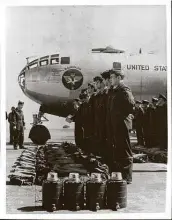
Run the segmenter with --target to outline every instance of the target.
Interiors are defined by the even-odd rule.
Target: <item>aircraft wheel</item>
[[[29,134],[29,138],[31,139],[34,144],[38,145],[42,145],[47,144],[45,143],[49,140],[47,139],[51,139],[50,133],[48,129],[43,125],[36,125],[32,127]]]

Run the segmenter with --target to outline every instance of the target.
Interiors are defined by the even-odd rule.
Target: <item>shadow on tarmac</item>
[[[41,211],[45,211],[42,206],[26,206],[28,207],[23,207],[16,209],[23,212],[28,212]]]

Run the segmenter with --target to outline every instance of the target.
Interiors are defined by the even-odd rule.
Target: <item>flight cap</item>
[[[18,103],[18,105],[24,105],[24,102],[23,102],[19,100]]]
[[[79,98],[75,98],[74,101],[79,102],[81,100]]]
[[[95,88],[95,85],[92,83],[88,83],[88,86],[92,87],[90,88]]]
[[[153,97],[152,100],[152,102],[158,102],[158,99],[155,97]]]
[[[121,70],[117,70],[113,68],[113,69],[110,70],[110,75],[115,74],[117,76],[122,76],[120,77],[124,78],[124,72]]]
[[[167,99],[163,94],[159,94],[159,97],[157,98],[162,99],[165,101],[167,101]]]
[[[101,73],[101,77],[106,80],[106,79],[110,79],[110,70],[106,70],[108,71],[105,71]]]
[[[142,104],[149,104],[149,101],[148,100],[144,100],[143,99]]]
[[[138,100],[137,99],[135,103],[138,104],[142,104],[142,102]]]
[[[99,76],[97,76],[93,78],[93,81],[96,82],[97,81],[102,82],[104,80]]]
[[[81,91],[81,94],[86,93],[87,93],[87,88],[83,88]]]

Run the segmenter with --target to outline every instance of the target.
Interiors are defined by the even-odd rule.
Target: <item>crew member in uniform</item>
[[[158,129],[158,133],[157,135],[159,139],[158,141],[160,146],[160,149],[165,150],[167,150],[167,98],[162,94],[160,94],[158,98],[158,100],[156,112],[158,125],[157,124]]]
[[[91,153],[90,145],[92,145],[92,130],[90,128],[90,119],[89,106],[88,101],[89,103],[89,98],[88,94],[87,94],[84,93],[79,96],[82,100],[82,104],[80,106],[80,116],[81,124],[83,131],[83,139],[82,148],[84,151],[85,152],[89,154],[90,153]]]
[[[88,146],[89,150],[92,154],[96,153],[97,152],[93,150],[97,150],[93,147],[95,147],[94,132],[94,116],[95,118],[94,104],[95,90],[96,92],[95,87],[95,86],[92,82],[88,83],[87,91],[88,93],[87,111],[87,118],[89,125],[90,132],[90,136],[89,140],[90,146]]]
[[[156,105],[158,101],[159,100],[155,97],[152,97],[152,103],[150,103],[148,108],[150,120],[150,146],[153,147],[157,146],[158,142],[157,141],[158,136],[157,138],[157,126],[156,111]]]
[[[113,87],[113,91],[111,100],[110,105],[110,122],[112,130],[113,140],[113,151],[112,153],[114,158],[113,159],[114,164],[112,168],[112,171],[121,172],[124,180],[126,180],[129,185],[132,181],[132,173],[133,159],[131,145],[129,135],[129,129],[131,126],[131,119],[128,115],[133,114],[133,110],[135,102],[134,103],[134,98],[131,91],[129,87],[125,85],[123,81],[124,77],[123,71],[113,70],[112,69],[110,77],[111,83]]]
[[[103,139],[102,144],[103,142],[102,150],[102,154],[104,158],[104,162],[110,166],[109,162],[111,157],[111,145],[109,144],[110,140],[110,132],[111,132],[109,128],[109,123],[108,118],[109,114],[107,114],[109,105],[108,103],[110,94],[110,86],[111,88],[110,79],[110,70],[109,70],[102,72],[101,77],[103,78],[103,82],[105,86],[104,89],[102,96],[102,103],[103,115],[101,119],[102,123],[102,133],[103,133],[102,137]]]
[[[103,142],[105,139],[105,135],[104,128],[105,130],[104,121],[105,120],[104,107],[105,107],[103,101],[104,95],[103,97],[104,89],[105,84],[104,86],[103,79],[99,76],[95,76],[93,80],[95,82],[95,86],[97,90],[97,92],[94,101],[95,102],[94,109],[95,114],[94,115],[94,137],[97,154],[100,155],[98,156],[102,155],[102,148],[104,147],[104,143]]]
[[[19,145],[19,148],[22,149],[25,147],[23,146],[24,140],[24,132],[25,126],[24,115],[22,110],[24,105],[24,102],[19,101],[18,104],[18,106],[15,110],[15,118],[16,134],[14,140],[14,149],[17,149]]]
[[[144,146],[144,142],[143,127],[143,118],[144,112],[142,106],[141,107],[142,102],[138,100],[134,103],[136,103],[134,111],[135,125],[136,129],[137,141],[137,145],[141,145]]]
[[[15,107],[13,107],[12,106],[11,111],[8,116],[8,120],[10,127],[9,125],[10,136],[10,140],[9,144],[12,144],[12,146],[14,142],[15,130]]]
[[[148,100],[144,100],[142,101],[144,114],[143,115],[143,130],[145,145],[145,147],[150,148],[151,146],[151,137],[150,122],[150,113],[149,106],[149,102]]]
[[[68,116],[66,119],[66,121],[70,123],[73,122],[75,123],[74,133],[75,135],[75,143],[77,147],[81,148],[83,141],[83,131],[81,123],[80,107],[81,103],[81,102],[79,98],[74,99],[74,103],[73,101],[75,111],[73,116]]]

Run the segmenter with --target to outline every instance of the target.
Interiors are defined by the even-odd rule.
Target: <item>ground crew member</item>
[[[143,118],[144,112],[142,107],[141,106],[142,102],[138,100],[134,103],[136,103],[134,111],[135,124],[137,139],[137,145],[141,145],[144,146],[144,142],[143,127]]]
[[[150,148],[151,146],[151,136],[150,121],[150,115],[149,102],[148,100],[144,100],[142,101],[144,113],[143,118],[143,130],[145,145],[145,147]]]
[[[15,130],[15,107],[13,107],[12,106],[11,111],[8,116],[9,127],[10,135],[10,140],[9,144],[13,144],[14,140],[15,132],[16,128]]]
[[[16,134],[14,140],[14,149],[17,149],[18,145],[20,149],[22,149],[25,147],[23,146],[24,140],[24,131],[25,127],[24,116],[22,109],[24,104],[25,103],[20,101],[18,102],[18,106],[15,110],[15,120],[16,130]]]
[[[129,116],[129,115],[133,113],[134,104],[135,104],[133,95],[129,87],[125,85],[123,81],[124,77],[123,71],[113,70],[111,72],[110,78],[111,84],[113,87],[113,91],[110,106],[110,120],[113,136],[113,146],[114,166],[112,167],[112,171],[119,172],[121,172],[124,180],[126,180],[129,185],[132,181],[132,171],[133,159],[130,140],[129,135],[129,129],[131,126],[131,120]]]
[[[97,153],[100,157],[102,154],[102,149],[104,146],[103,140],[105,140],[105,132],[102,131],[105,129],[104,122],[105,118],[104,111],[103,107],[105,107],[103,101],[103,95],[105,84],[104,86],[103,79],[99,76],[95,76],[93,80],[95,82],[95,86],[97,90],[97,92],[95,98],[95,102],[94,109],[95,113],[94,118],[94,136],[95,144],[97,151]]]
[[[164,95],[160,94],[158,98],[158,101],[156,111],[158,126],[157,124],[158,130],[158,131],[157,135],[159,139],[158,141],[160,146],[160,149],[164,150],[166,149],[167,151],[167,99]]]

